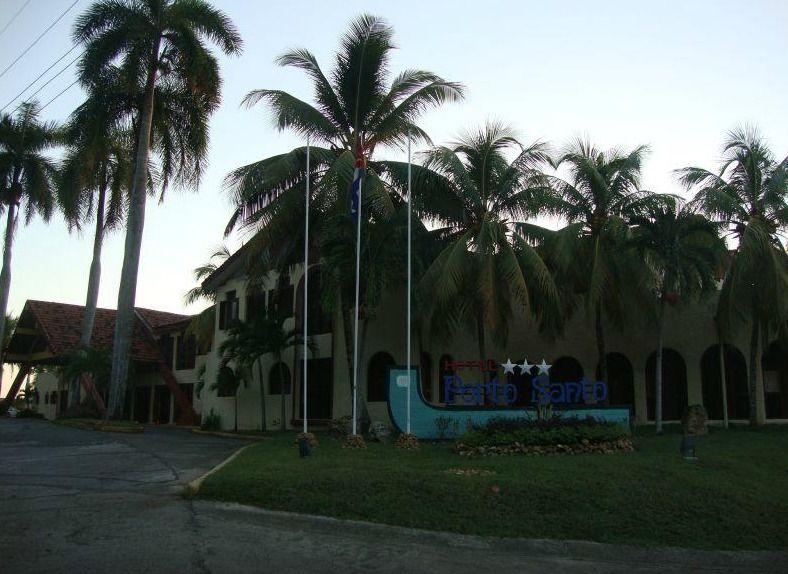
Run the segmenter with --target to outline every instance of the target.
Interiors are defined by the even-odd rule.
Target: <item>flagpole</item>
[[[406,430],[407,435],[411,433],[411,325],[411,237],[412,233],[411,226],[412,221],[411,214],[412,205],[411,184],[411,136],[408,132],[408,158],[407,181],[407,201],[408,205],[407,214],[408,219],[407,226],[407,344],[407,373],[408,377],[407,396],[407,407]]]
[[[355,291],[354,343],[353,377],[352,400],[352,434],[357,435],[357,391],[358,369],[358,344],[359,322],[359,295],[360,273],[360,251],[361,229],[362,199],[362,193],[363,175],[359,180],[358,191],[357,220],[357,237]]]
[[[308,254],[309,232],[310,185],[310,139],[307,135],[306,158],[306,181],[305,204],[305,225],[304,248],[304,282],[303,305],[303,385],[302,393],[303,399],[303,433],[306,434],[308,426],[307,419],[307,379],[308,375],[307,364],[308,344],[307,346],[308,298]]]

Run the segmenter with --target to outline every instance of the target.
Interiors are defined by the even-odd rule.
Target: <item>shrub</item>
[[[59,419],[76,418],[81,418],[96,419],[100,418],[100,414],[94,404],[86,402],[69,407],[58,416]]]
[[[221,430],[221,416],[217,413],[216,413],[212,407],[208,414],[202,419],[201,426],[201,430]]]
[[[39,418],[43,419],[44,415],[32,409],[24,409],[19,411],[18,418]]]
[[[628,436],[627,430],[617,424],[592,418],[564,417],[555,416],[547,419],[492,419],[484,425],[475,425],[458,439],[458,443],[471,447],[494,446],[504,446],[516,443],[527,446],[570,445],[577,444],[596,444],[612,442]]]

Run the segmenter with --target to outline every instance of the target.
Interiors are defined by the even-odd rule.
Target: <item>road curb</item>
[[[205,479],[222,469],[225,466],[231,462],[245,450],[256,445],[253,443],[241,447],[224,460],[199,477],[189,482],[184,489],[184,493],[193,496],[198,493]]]
[[[195,434],[210,436],[215,436],[225,438],[229,438],[247,440],[270,440],[272,437],[257,435],[249,435],[218,431],[210,431],[192,427],[191,432]]]

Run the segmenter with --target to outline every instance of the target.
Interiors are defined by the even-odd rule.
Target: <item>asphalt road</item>
[[[788,553],[714,553],[674,550],[644,550],[578,542],[500,540],[460,536],[264,511],[240,506],[186,500],[178,495],[185,484],[208,470],[244,444],[238,440],[194,435],[179,429],[148,428],[142,435],[120,435],[60,427],[41,421],[0,419],[0,572],[10,574],[31,572],[146,573],[354,572],[505,573],[581,573],[788,572]]]

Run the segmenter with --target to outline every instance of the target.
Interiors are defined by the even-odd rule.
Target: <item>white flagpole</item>
[[[306,181],[305,204],[305,226],[304,249],[304,283],[303,306],[303,385],[302,393],[303,399],[303,433],[306,434],[308,425],[307,420],[307,379],[308,373],[307,366],[308,344],[307,346],[308,298],[308,252],[309,230],[310,187],[310,143],[309,136],[307,136],[306,159]]]
[[[360,252],[361,230],[362,198],[362,193],[363,175],[359,181],[357,216],[357,241],[356,264],[355,291],[354,343],[353,377],[352,400],[352,434],[357,435],[357,391],[358,369],[358,344],[359,322],[359,295],[360,273]]]
[[[411,434],[411,232],[411,212],[412,206],[411,183],[411,140],[410,133],[408,133],[408,159],[407,182],[407,201],[408,205],[407,214],[408,219],[407,226],[407,344],[407,374],[408,378],[407,395],[407,406],[406,433]]]

